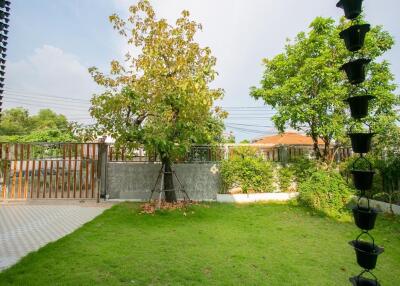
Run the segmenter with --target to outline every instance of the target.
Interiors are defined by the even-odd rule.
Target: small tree
[[[126,55],[125,64],[115,61],[111,63],[111,75],[107,76],[93,68],[88,69],[96,82],[107,89],[103,94],[97,95],[92,98],[91,116],[95,117],[106,133],[116,138],[118,144],[124,144],[133,147],[144,146],[147,150],[156,151],[160,156],[165,171],[170,172],[172,161],[184,154],[193,143],[207,143],[219,138],[223,128],[221,121],[224,112],[218,108],[212,110],[213,102],[223,96],[222,89],[211,89],[209,85],[217,75],[215,68],[216,61],[208,47],[202,48],[194,40],[195,33],[202,28],[200,24],[190,20],[188,11],[184,11],[173,27],[164,19],[158,20],[148,0],[142,0],[129,8],[130,14],[126,21],[115,15],[110,16],[110,20],[116,30],[125,38],[133,50]],[[164,179],[164,189],[173,189],[172,174],[166,173]],[[166,192],[166,201],[176,201],[175,192]]]
[[[278,130],[283,131],[287,125],[297,130],[304,132],[313,139],[316,157],[326,161],[332,141],[345,142],[346,111],[347,107],[343,100],[349,96],[365,93],[364,88],[371,95],[376,96],[376,100],[372,101],[372,108],[371,117],[374,121],[372,126],[375,132],[382,133],[393,124],[398,116],[393,107],[399,103],[399,96],[393,93],[396,87],[387,61],[369,63],[368,69],[369,75],[362,89],[356,89],[349,84],[344,73],[339,70],[340,66],[350,59],[351,53],[347,51],[338,33],[351,25],[343,20],[336,26],[334,19],[318,17],[312,22],[308,33],[303,32],[299,33],[293,42],[288,42],[283,53],[278,55],[271,59],[264,59],[265,70],[260,88],[251,87],[251,96],[257,99],[262,99],[278,111],[272,118]],[[364,48],[360,51],[360,55],[375,60],[392,47],[394,43],[393,38],[379,26],[371,29],[366,38]],[[317,142],[320,137],[324,143],[324,149],[320,150]]]

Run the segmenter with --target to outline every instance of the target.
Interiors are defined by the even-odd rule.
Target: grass
[[[213,204],[194,206],[187,210],[166,211],[152,215],[139,214],[138,204],[123,203],[108,210],[102,215],[73,233],[30,254],[15,265],[0,274],[0,285],[220,285],[349,285],[348,277],[359,273],[360,269],[356,264],[354,250],[346,243],[355,238],[359,231],[352,223],[338,222],[328,218],[312,214],[300,207],[288,205],[272,204],[236,205],[224,204]],[[381,280],[383,285],[397,285],[400,274],[400,220],[379,217],[377,228],[372,232],[378,242],[385,246],[385,252],[379,257],[377,268],[374,272]]]

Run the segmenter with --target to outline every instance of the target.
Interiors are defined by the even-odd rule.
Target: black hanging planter
[[[373,178],[375,172],[372,169],[372,165],[367,159],[363,157],[359,157],[353,162],[352,166],[352,170],[350,171],[353,177],[353,182],[356,189],[364,191],[366,190],[370,190],[372,188]],[[358,169],[357,164],[358,160],[363,160],[367,162],[368,166],[368,170],[362,169]],[[369,209],[369,204],[368,207]]]
[[[377,259],[380,254],[384,252],[384,249],[376,245],[375,244],[373,239],[368,233],[364,232],[358,236],[356,240],[350,241],[349,243],[354,249],[356,253],[357,262],[359,266],[365,269],[370,270],[374,269],[376,265]],[[363,241],[359,241],[359,237],[364,234],[368,235],[372,240],[372,243],[367,242]]]
[[[361,25],[356,25],[352,26],[347,29],[340,32],[340,38],[344,39],[345,44],[347,49],[352,52],[358,51],[359,50],[363,47],[366,33],[371,30],[370,29],[370,25],[368,24],[365,24]]]
[[[378,212],[376,209],[372,208],[365,208],[363,207],[357,206],[352,209],[352,210],[355,223],[359,228],[365,231],[374,229],[376,219]]]
[[[375,98],[374,96],[366,95],[362,96],[357,96],[351,97],[345,100],[343,100],[349,104],[349,105],[352,118],[356,119],[360,119],[366,117],[368,114],[368,109],[369,101]]]
[[[352,284],[354,286],[379,286],[381,285],[378,281],[375,275],[371,272],[367,270],[363,270],[358,276],[356,276],[349,278],[349,280]],[[363,274],[367,272],[370,273],[373,277],[375,279],[371,279],[363,277]]]
[[[341,0],[337,3],[336,7],[344,9],[345,15],[346,18],[351,20],[356,18],[361,14],[362,8],[362,1],[364,0]]]
[[[351,173],[353,176],[354,187],[358,190],[370,190],[372,187],[373,177],[375,172],[370,170],[351,170]]]
[[[347,135],[350,137],[352,146],[353,152],[358,153],[367,153],[370,151],[371,147],[372,137],[376,134],[371,132],[371,127],[367,124],[366,124],[369,128],[368,132],[352,132],[354,125],[352,126],[351,127]]]
[[[374,133],[348,133],[349,138],[350,137],[352,145],[352,148],[355,153],[367,153],[370,151],[372,138],[374,135]]]
[[[372,60],[368,59],[365,59],[361,58],[363,59],[359,59],[352,61],[351,61],[343,65],[342,65],[340,69],[345,71],[348,78],[349,82],[353,84],[357,84],[361,83],[365,81],[366,73],[365,66]]]

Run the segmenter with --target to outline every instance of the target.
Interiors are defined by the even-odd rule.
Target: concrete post
[[[106,199],[107,191],[107,173],[108,153],[108,145],[105,143],[100,143],[98,147],[98,169],[99,187],[99,191],[100,197]]]
[[[280,146],[279,149],[279,160],[285,167],[288,162],[288,150],[287,146]]]
[[[229,147],[226,143],[224,146],[224,159],[227,160],[229,159]]]

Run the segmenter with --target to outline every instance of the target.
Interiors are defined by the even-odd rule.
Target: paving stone
[[[36,250],[50,242],[58,239],[72,232],[87,222],[91,220],[103,212],[108,207],[100,206],[96,207],[92,206],[66,205],[50,205],[46,204],[42,205],[3,205],[0,205],[0,271],[14,264],[28,253]]]

